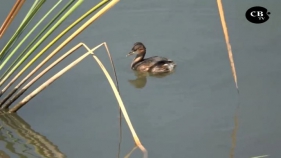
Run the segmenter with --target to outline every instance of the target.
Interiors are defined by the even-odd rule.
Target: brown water
[[[280,118],[281,67],[281,56],[278,43],[281,35],[279,9],[281,2],[256,0],[240,1],[223,1],[229,33],[235,61],[240,92],[238,96],[232,76],[227,52],[216,3],[215,1],[171,0],[144,0],[142,1],[121,1],[113,8],[65,47],[59,54],[63,54],[72,47],[80,42],[85,42],[89,47],[93,47],[102,42],[107,42],[115,63],[120,86],[120,92],[138,136],[147,150],[150,158],[222,158],[231,157],[233,153],[235,158],[248,158],[256,156],[267,155],[271,158],[279,157],[281,141],[280,137],[281,127],[279,122]],[[68,157],[72,158],[81,157],[89,157],[106,158],[117,157],[119,138],[118,104],[106,79],[96,63],[90,56],[64,75],[37,96],[18,112],[19,116],[1,116],[0,155],[8,155],[13,158],[20,157]],[[147,56],[159,55],[173,59],[178,64],[175,72],[164,77],[142,76],[137,77],[129,68],[132,58],[124,57],[131,49],[133,42],[142,41],[147,46]],[[269,21],[259,25],[249,23],[244,16],[247,9],[257,5],[265,6],[271,13]],[[69,17],[54,34],[58,34],[71,23],[98,2],[85,1],[74,14]],[[122,126],[123,132],[120,157],[123,157],[135,146],[127,126],[124,121]],[[26,94],[30,92],[48,78],[86,51],[81,49],[68,58],[34,85]],[[24,14],[20,14],[0,42],[1,48],[17,27]],[[4,20],[15,1],[7,1],[1,7],[0,20]],[[106,53],[103,48],[96,52],[103,62],[110,68]],[[48,1],[35,19],[36,22],[52,6],[52,2]],[[235,114],[237,114],[237,134],[231,137],[235,126]],[[27,1],[22,9],[27,11],[33,1]],[[141,151],[136,150],[131,157],[142,157]],[[65,37],[52,47],[44,57],[63,41]],[[52,40],[56,36],[52,35],[44,44]],[[40,51],[44,46],[40,46],[36,52]],[[32,27],[35,22],[33,21],[28,28]],[[240,100],[240,108],[236,112]],[[40,31],[36,30],[34,36]]]

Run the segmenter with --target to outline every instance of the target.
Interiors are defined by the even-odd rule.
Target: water
[[[279,9],[280,2],[255,0],[243,1],[223,1],[236,67],[240,92],[238,97],[232,75],[216,3],[212,1],[172,0],[145,0],[141,1],[120,2],[66,46],[56,57],[64,53],[79,42],[85,42],[89,47],[93,47],[102,42],[107,42],[115,63],[118,77],[121,95],[135,129],[141,141],[148,151],[149,157],[154,158],[169,158],[173,157],[182,158],[190,157],[197,158],[221,158],[230,157],[234,153],[234,158],[247,158],[263,155],[274,158],[279,156],[280,137],[281,127],[279,123],[280,99],[281,88],[280,79],[281,55],[278,48],[278,40],[281,36]],[[110,87],[101,70],[92,58],[89,57],[65,74],[37,96],[18,112],[18,116],[1,116],[2,126],[0,144],[0,156],[7,155],[11,157],[60,157],[93,157],[104,158],[117,157],[119,138],[119,122],[118,105]],[[142,41],[147,47],[147,56],[159,55],[170,58],[178,64],[175,72],[164,77],[139,77],[135,83],[136,76],[129,68],[132,58],[124,56],[130,51],[133,42]],[[244,16],[247,9],[257,5],[265,6],[271,13],[269,21],[259,25],[249,23]],[[85,49],[79,49],[31,87],[27,94],[69,63],[84,53]],[[120,157],[124,157],[134,146],[132,137],[124,120],[121,128],[123,133]],[[55,33],[56,35],[98,2],[85,1],[73,15],[67,19]],[[1,48],[17,27],[24,14],[20,14],[2,39]],[[4,20],[14,2],[8,0],[1,8],[0,20]],[[101,48],[96,53],[109,70],[110,66],[105,50]],[[235,126],[235,114],[240,100],[240,107],[237,114],[238,122],[238,130],[236,136],[231,137]],[[43,15],[53,3],[48,0],[37,18]],[[42,58],[49,53],[74,31],[70,32],[52,47]],[[130,157],[142,157],[142,153],[138,149]],[[43,143],[50,152],[42,152],[38,150]],[[23,10],[27,11],[32,2],[26,1]],[[44,44],[49,42],[56,36],[52,35]],[[37,52],[44,47],[40,46]],[[25,48],[21,47],[19,52]]]

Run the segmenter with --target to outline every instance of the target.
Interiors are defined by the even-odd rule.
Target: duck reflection
[[[147,77],[163,78],[175,72],[173,71],[166,73],[162,73],[158,74],[147,72],[134,71],[134,75],[136,76],[136,79],[130,80],[127,81],[131,83],[131,85],[132,85],[136,88],[141,89],[145,87],[147,82]]]

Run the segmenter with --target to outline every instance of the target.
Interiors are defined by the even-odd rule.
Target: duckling
[[[170,59],[164,57],[156,56],[151,57],[147,58],[144,58],[146,54],[146,48],[143,43],[139,42],[136,42],[131,50],[129,54],[125,55],[127,56],[131,56],[130,55],[136,54],[136,56],[134,60],[132,61],[131,65],[131,69],[134,70],[142,72],[161,73],[167,73],[173,71],[176,66],[176,64]]]

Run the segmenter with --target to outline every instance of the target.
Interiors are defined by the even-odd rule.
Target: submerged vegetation
[[[20,121],[15,113],[39,93],[80,62],[87,57],[92,56],[95,62],[97,62],[108,81],[116,98],[120,108],[120,126],[121,124],[121,115],[123,115],[131,132],[136,145],[130,153],[124,157],[129,157],[132,151],[138,147],[143,153],[143,157],[147,157],[147,152],[137,135],[134,129],[127,112],[125,106],[119,93],[118,81],[113,60],[112,59],[106,41],[93,48],[89,48],[85,43],[79,43],[61,56],[41,71],[39,69],[43,66],[77,36],[116,4],[120,0],[103,0],[94,6],[71,24],[60,33],[50,42],[44,46],[42,50],[37,50],[42,44],[70,15],[75,13],[76,9],[83,3],[83,0],[70,0],[41,30],[31,41],[24,49],[21,53],[18,50],[31,36],[35,29],[38,29],[40,25],[64,1],[61,0],[57,1],[53,6],[42,18],[34,19],[34,17],[40,10],[43,7],[46,0],[35,0],[24,18],[12,36],[5,44],[0,53],[0,88],[1,86],[0,96],[1,120],[12,120],[1,127],[7,129],[10,123],[17,126]],[[30,87],[50,70],[73,53],[80,47],[84,47],[87,52],[82,55],[37,87],[29,94],[24,94]],[[25,0],[17,0],[0,29],[0,37],[1,39],[13,21],[17,14],[21,12],[21,7],[25,4]],[[114,74],[115,83],[102,62],[99,59],[93,51],[103,46],[104,46],[109,58]],[[97,12],[91,17],[69,36],[45,58],[40,58],[52,46],[68,32],[83,20],[95,12]],[[46,138],[41,138],[37,144],[43,144],[42,146],[47,146],[52,148],[52,154],[39,154],[43,156],[64,157],[62,153],[57,148],[46,141]],[[31,30],[25,30],[31,21],[38,21]],[[31,67],[36,61],[40,61],[38,65],[31,69]],[[25,72],[29,73],[21,80],[19,79]],[[19,97],[25,95],[25,96],[22,100],[18,101]],[[17,42],[20,36],[24,36],[21,41]],[[19,83],[17,85],[13,85],[18,79]],[[36,53],[34,57],[30,58],[33,53]],[[14,86],[10,92],[8,89],[13,86]],[[13,60],[12,56],[16,56],[15,60]],[[17,102],[12,108],[11,106],[15,102]],[[19,130],[27,130],[19,127]],[[121,138],[121,126],[120,128],[120,140]],[[27,132],[31,134],[37,132]],[[35,72],[39,75],[34,76]],[[23,66],[22,70],[19,66]],[[13,73],[16,76],[12,77]],[[43,145],[47,142],[48,145]],[[50,150],[46,147],[42,147],[44,148]]]

